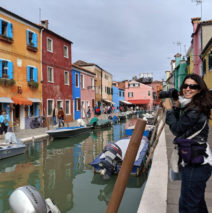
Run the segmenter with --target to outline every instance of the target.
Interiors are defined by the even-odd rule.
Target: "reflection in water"
[[[28,144],[26,153],[23,155],[1,160],[0,169],[0,213],[10,212],[8,201],[8,198],[12,191],[18,187],[29,184],[36,187],[40,191],[44,198],[50,197],[62,212],[83,212],[85,211],[94,213],[105,212],[116,178],[115,176],[108,181],[103,180],[99,175],[93,173],[92,167],[88,164],[99,155],[106,144],[111,141],[115,141],[126,135],[124,135],[125,123],[115,125],[111,128],[107,128],[102,130],[93,130],[92,132],[83,134],[72,138],[62,139],[51,141],[44,141]],[[141,196],[143,184],[145,181],[145,177],[130,177],[125,193],[124,198],[127,201],[122,203],[120,207],[120,212],[133,212],[131,206],[129,210],[129,202],[134,206],[136,212],[137,206]]]

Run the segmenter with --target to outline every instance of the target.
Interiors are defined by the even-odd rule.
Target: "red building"
[[[42,31],[42,65],[43,97],[42,95],[43,101],[43,115],[47,117],[52,117],[52,113],[55,106],[59,110],[60,107],[62,107],[65,114],[65,122],[69,122],[73,120],[72,105],[72,77],[71,72],[72,68],[71,53],[71,48],[72,42],[53,32],[48,29],[48,20],[42,22],[42,26],[44,27]]]

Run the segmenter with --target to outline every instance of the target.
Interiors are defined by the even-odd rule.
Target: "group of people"
[[[205,199],[205,195],[206,183],[210,177],[212,172],[212,154],[208,143],[207,143],[209,131],[209,119],[211,119],[212,97],[203,79],[199,75],[191,74],[186,76],[181,85],[178,100],[173,100],[169,98],[166,98],[163,105],[166,110],[166,123],[168,124],[171,131],[175,136],[174,143],[178,148],[179,159],[178,163],[181,179],[181,191],[179,201],[179,213],[208,213],[208,211]]]
[[[3,134],[6,134],[8,129],[9,123],[9,116],[6,112],[6,110],[3,110],[0,116],[0,138],[3,138]]]

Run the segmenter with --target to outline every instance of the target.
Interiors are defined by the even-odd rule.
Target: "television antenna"
[[[201,5],[201,21],[202,19],[202,6],[203,0],[192,0],[192,2],[196,2],[196,5]]]
[[[181,44],[183,44],[179,41],[175,42],[173,42],[174,46],[175,44],[180,47],[180,55],[181,53]]]

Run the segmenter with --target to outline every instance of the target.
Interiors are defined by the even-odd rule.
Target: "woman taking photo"
[[[210,118],[210,111],[212,108],[212,102],[210,93],[205,83],[199,75],[191,74],[186,76],[180,88],[180,93],[179,100],[173,102],[173,107],[169,99],[165,99],[163,105],[166,110],[166,123],[168,124],[171,131],[175,136],[174,143],[178,144],[179,164],[182,182],[181,185],[181,192],[179,202],[179,212],[182,213],[209,213],[208,212],[204,196],[207,180],[210,178],[212,170],[212,154],[209,146],[207,142],[209,130],[208,122]],[[187,138],[192,137],[192,140]]]

